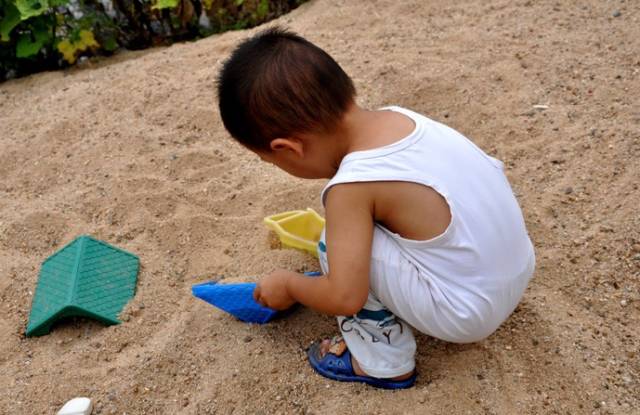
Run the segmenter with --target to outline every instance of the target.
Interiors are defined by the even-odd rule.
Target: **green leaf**
[[[7,4],[6,2],[2,11],[4,17],[0,21],[0,41],[8,42],[10,39],[10,34],[14,27],[18,25],[21,20],[19,11],[12,3],[8,2]]]
[[[241,6],[244,2],[244,0],[236,0],[236,6]]]
[[[31,56],[36,55],[40,49],[43,45],[43,42],[38,42],[38,40],[32,39],[31,33],[22,33],[18,38],[16,45],[16,56],[19,58],[27,58]]]
[[[257,16],[261,19],[265,17],[269,12],[269,1],[267,0],[260,0],[259,4],[258,4],[256,12]]]
[[[102,45],[104,49],[110,52],[112,52],[118,49],[119,45],[117,41],[114,37],[110,36],[108,37],[107,37],[102,41]]]
[[[80,30],[76,39],[64,39],[57,44],[57,48],[67,62],[71,64],[75,63],[77,52],[82,52],[88,49],[98,48],[100,46],[97,42],[92,32],[87,30]]]
[[[31,17],[37,16],[43,14],[49,7],[48,0],[15,0],[15,4],[20,13],[21,20],[25,20]]]
[[[174,8],[177,6],[180,0],[157,0],[155,4],[152,7],[152,9],[157,9]]]
[[[49,30],[45,22],[41,20],[36,20],[33,24],[30,32],[25,33],[21,33],[17,41],[16,48],[16,56],[19,58],[27,58],[37,54],[46,43],[50,42],[52,38],[52,34]]]
[[[240,19],[233,24],[233,29],[236,30],[240,30],[244,29],[249,25],[249,21],[246,19]]]

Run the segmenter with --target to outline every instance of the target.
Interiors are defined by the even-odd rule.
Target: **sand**
[[[538,258],[537,272],[520,306],[495,334],[476,344],[456,345],[418,336],[418,381],[414,389],[396,392],[328,381],[314,374],[306,362],[304,349],[314,340],[337,333],[333,319],[303,308],[285,320],[262,326],[243,324],[191,296],[190,285],[222,276],[229,281],[253,281],[277,267],[299,270],[317,270],[317,261],[307,254],[277,247],[260,221],[266,215],[310,206],[322,212],[318,195],[325,181],[294,180],[241,148],[226,135],[217,113],[214,82],[220,64],[236,43],[256,30],[232,32],[194,42],[91,61],[85,68],[36,75],[0,84],[0,414],[52,414],[73,396],[93,397],[97,414],[397,414],[634,414],[640,406],[640,214],[640,99],[640,6],[634,1],[567,0],[375,1],[314,0],[278,20],[328,50],[355,79],[361,105],[371,108],[394,104],[420,111],[465,133],[490,154],[501,159],[522,207]],[[124,311],[122,325],[108,327],[86,320],[66,321],[42,338],[23,337],[41,261],[80,234],[90,234],[140,255],[142,265],[137,294]]]

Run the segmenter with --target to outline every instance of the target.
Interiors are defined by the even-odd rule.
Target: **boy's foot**
[[[326,354],[330,352],[332,345],[332,339],[324,339],[320,345],[320,358],[322,359]],[[359,376],[370,376],[362,370],[359,364],[355,358],[351,354],[351,362],[354,373]],[[414,372],[413,371],[406,374],[391,378],[387,378],[390,380],[405,380],[413,376]],[[333,346],[338,349],[347,348],[346,343],[341,337],[337,337],[337,346]]]
[[[314,343],[308,350],[308,355],[311,366],[320,374],[328,378],[341,381],[362,382],[370,385],[376,387],[388,389],[401,389],[413,386],[416,379],[416,372],[414,371],[397,377],[384,379],[372,377],[366,374],[360,367],[356,360],[353,358],[344,341],[340,336],[331,340],[324,340],[318,343]]]

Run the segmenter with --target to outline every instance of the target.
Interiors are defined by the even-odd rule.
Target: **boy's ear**
[[[300,157],[304,157],[304,147],[303,143],[300,139],[296,138],[274,138],[270,143],[270,149],[275,152],[280,151],[291,151]]]

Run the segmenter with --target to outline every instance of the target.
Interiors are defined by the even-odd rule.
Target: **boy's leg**
[[[377,298],[375,292],[370,292],[365,307],[355,315],[348,317],[337,317],[340,330],[349,350],[361,369],[368,375],[379,378],[391,378],[411,373],[415,367],[415,357],[416,346],[411,327],[388,310]],[[377,229],[374,233],[374,241],[372,253],[371,274],[370,279],[389,278],[397,278],[398,273],[403,271],[404,264],[381,262],[379,258],[385,258],[389,251],[396,247],[386,234]],[[324,232],[319,251],[320,262],[323,272],[328,272],[328,263],[324,246]]]
[[[414,370],[416,345],[411,328],[404,322],[395,316],[370,294],[365,307],[355,315],[350,317],[338,317],[339,327],[348,348],[362,370],[368,375],[379,378],[391,378],[407,374]]]

